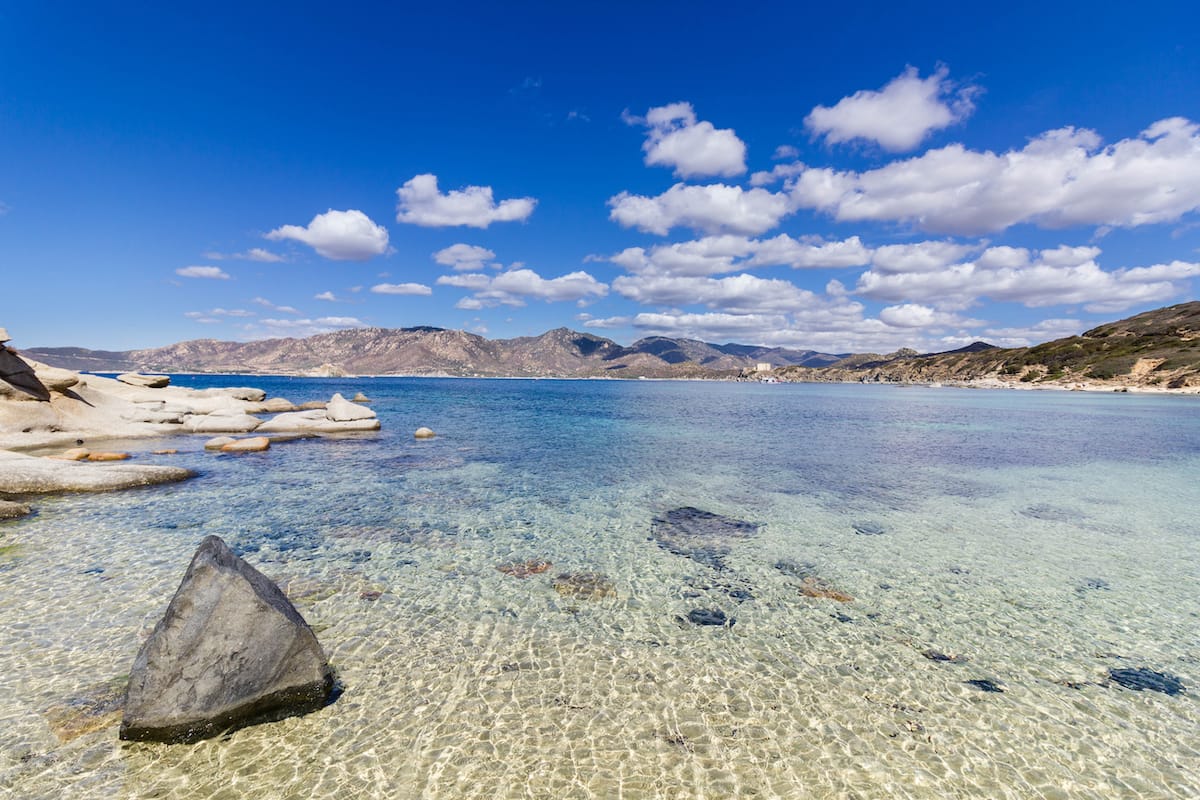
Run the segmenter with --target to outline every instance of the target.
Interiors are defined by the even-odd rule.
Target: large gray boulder
[[[312,630],[276,585],[229,550],[220,537],[208,536],[200,545],[165,614],[139,652],[132,669],[125,700],[120,739],[171,742],[192,742],[251,724],[309,712],[326,705],[334,686],[333,674]]]

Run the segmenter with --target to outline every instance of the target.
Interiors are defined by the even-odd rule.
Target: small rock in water
[[[372,602],[378,600],[382,596],[383,592],[378,590],[363,590],[359,595],[360,599]]]
[[[365,395],[359,390],[351,400],[351,402],[358,403],[368,403],[372,401]]]
[[[435,432],[430,428],[422,426],[417,429],[414,433],[414,438],[421,439],[431,439],[436,436]]]
[[[1098,578],[1089,578],[1076,590],[1082,593],[1082,592],[1094,590],[1098,590],[1102,591],[1111,589],[1110,585],[1106,580]]]
[[[526,578],[546,571],[553,565],[549,561],[537,559],[532,559],[520,562],[509,562],[497,565],[496,569],[504,574],[519,578]]]
[[[204,445],[204,449],[209,450],[220,450],[226,445],[238,441],[234,438],[229,436],[218,436],[206,441]]]
[[[154,450],[152,452],[153,455],[173,455],[178,453],[178,450],[173,448],[167,448]]]
[[[963,682],[985,692],[1002,693],[1005,691],[998,683],[988,679],[971,679]]]
[[[773,565],[776,569],[790,576],[803,579],[815,575],[816,565],[809,563],[800,563],[787,560],[779,560]]]
[[[60,454],[49,457],[56,460],[79,461],[86,460],[91,453],[87,448],[76,447],[67,450]]]
[[[221,452],[239,453],[242,452],[260,452],[269,449],[270,445],[270,439],[265,436],[257,436],[233,440],[224,444],[220,448]]]
[[[885,527],[880,523],[873,521],[855,521],[851,526],[855,532],[860,535],[883,535],[886,531]]]
[[[1122,686],[1137,691],[1146,690],[1159,692],[1169,695],[1177,695],[1187,690],[1179,677],[1144,668],[1110,669],[1109,674],[1110,679]]]
[[[718,609],[693,609],[687,613],[687,619],[694,624],[702,626],[721,626],[732,627],[736,620],[727,616],[724,612]]]
[[[0,499],[0,520],[15,519],[26,516],[33,512],[29,505]]]
[[[662,548],[674,554],[686,557],[719,571],[726,568],[725,559],[731,552],[730,546],[733,541],[750,538],[756,535],[761,525],[720,515],[691,507],[680,507],[652,519],[651,536]]]
[[[831,618],[840,623],[853,623],[855,618],[840,612],[834,614],[830,614]]]
[[[90,452],[87,456],[87,460],[93,462],[105,462],[126,460],[131,457],[129,453],[119,452]]]
[[[565,597],[572,597],[590,600],[596,600],[616,596],[615,586],[607,576],[596,572],[562,573],[555,578],[553,586],[558,594]]]
[[[950,655],[931,648],[922,651],[921,655],[928,659],[936,662],[957,663],[964,663],[969,660],[964,656],[958,655]]]
[[[67,742],[84,735],[119,723],[124,700],[125,683],[123,679],[116,679],[86,688],[82,693],[62,703],[47,708],[43,713],[50,728],[61,742]]]
[[[810,576],[803,579],[799,590],[802,596],[814,598],[830,599],[840,602],[852,602],[854,597],[837,589],[823,579],[815,576]]]

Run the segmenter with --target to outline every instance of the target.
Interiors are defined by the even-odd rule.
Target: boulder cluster
[[[23,358],[8,346],[8,333],[0,328],[0,493],[20,494],[41,492],[106,490],[180,480],[191,476],[190,471],[174,466],[95,462],[127,462],[129,454],[93,448],[92,442],[186,433],[205,434],[256,434],[223,442],[223,452],[261,451],[270,446],[268,435],[319,435],[378,430],[380,424],[374,411],[336,394],[327,402],[306,403],[298,406],[282,398],[267,398],[263,390],[248,388],[191,389],[171,385],[169,376],[128,373],[112,378],[73,372]]]

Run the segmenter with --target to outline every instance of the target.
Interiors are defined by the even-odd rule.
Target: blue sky
[[[198,7],[175,4],[24,3],[0,6],[0,321],[18,346],[150,347],[197,337],[244,340],[361,326],[462,328],[495,338],[537,334],[560,325],[629,342],[657,334],[842,352],[949,349],[980,339],[1007,346],[1046,341],[1149,308],[1195,299],[1200,267],[1200,16],[1191,4],[1011,3],[982,12],[963,4],[858,3],[848,10],[793,3],[444,3],[435,9],[394,4],[216,3]]]

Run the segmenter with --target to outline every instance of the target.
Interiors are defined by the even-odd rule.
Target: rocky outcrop
[[[280,414],[265,422],[257,428],[256,433],[335,433],[378,430],[380,426],[376,413],[371,409],[347,401],[338,393],[323,408]]]
[[[162,388],[168,386],[170,382],[169,376],[163,375],[147,375],[139,373],[124,373],[118,375],[116,379],[120,382],[135,386],[150,388]]]
[[[41,458],[0,449],[0,492],[16,494],[67,491],[104,491],[178,481],[193,476],[191,471],[177,467],[119,463],[103,464]]]
[[[309,712],[325,705],[334,689],[334,678],[321,647],[309,626],[276,585],[228,549],[220,537],[210,536],[203,540],[165,613],[135,659],[126,693],[120,739],[168,742],[192,742],[244,726]]]

